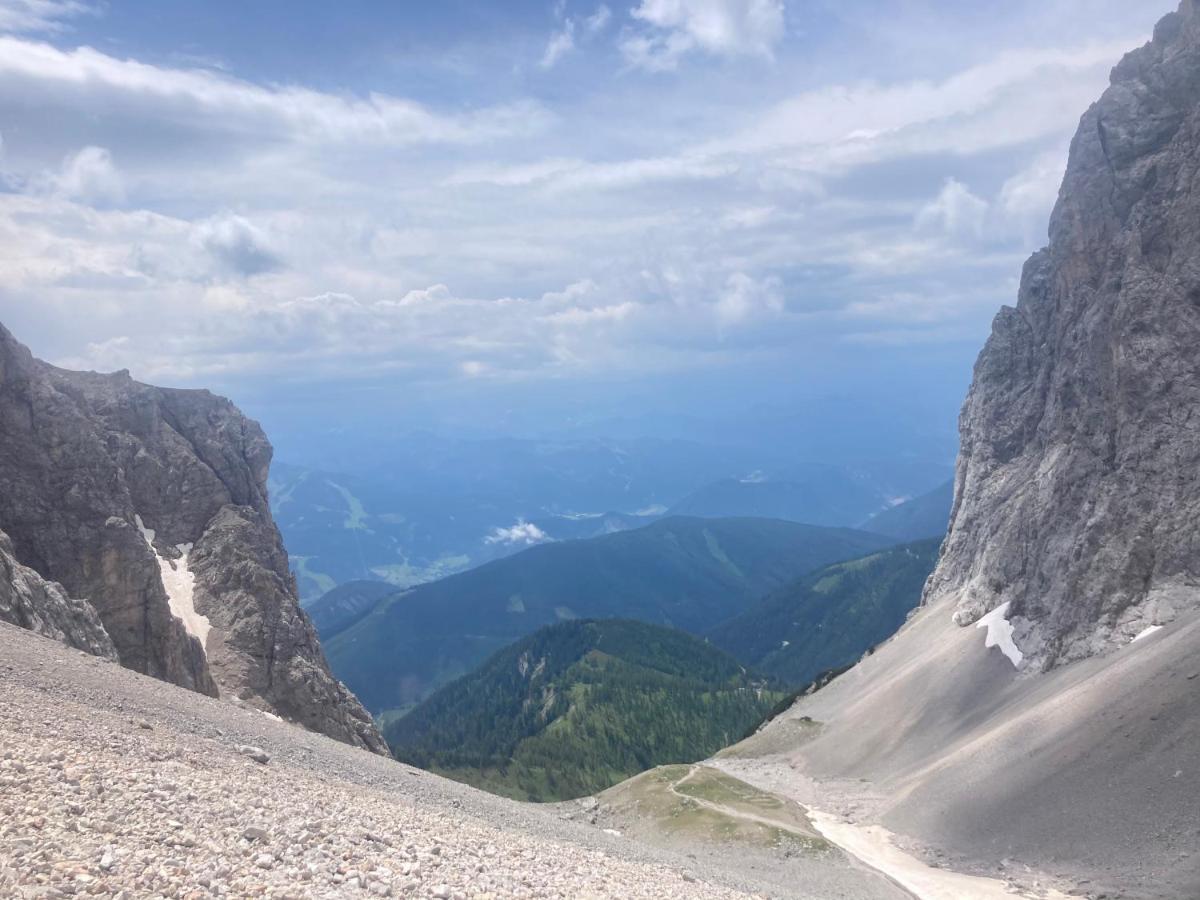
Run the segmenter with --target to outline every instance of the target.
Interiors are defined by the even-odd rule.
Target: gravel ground
[[[756,895],[750,885],[733,883],[716,860],[695,859],[649,848],[582,824],[562,820],[550,810],[506,801],[343,745],[253,711],[184,691],[8,626],[0,626],[0,897],[234,897],[601,898],[743,898]]]

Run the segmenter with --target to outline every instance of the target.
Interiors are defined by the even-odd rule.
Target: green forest
[[[736,660],[702,640],[679,631],[629,620],[579,620],[546,627],[494,655],[479,670],[446,686],[387,728],[386,735],[397,759],[509,797],[540,801],[562,800],[592,794],[656,765],[697,761],[738,739],[786,695],[782,686],[750,675]]]

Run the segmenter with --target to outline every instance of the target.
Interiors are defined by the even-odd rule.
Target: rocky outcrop
[[[69,597],[60,585],[45,580],[34,571],[18,563],[14,557],[11,542],[6,534],[0,530],[0,620],[22,627],[89,653],[116,661],[117,651],[90,602]]]
[[[1200,14],[1196,0],[1189,0],[1160,22],[1150,43],[1128,55],[1113,71],[1109,90],[1082,118],[1050,230],[1050,243],[1025,266],[1017,306],[1001,310],[980,360],[960,421],[961,441],[952,524],[939,565],[927,585],[926,602],[955,597],[959,624],[969,625],[1003,604],[1025,666],[1038,670],[1105,650],[1200,604],[1200,232]]]
[[[262,430],[227,401],[206,391],[160,389],[135,382],[126,371],[108,375],[65,371],[41,362],[0,326],[0,527],[10,536],[14,559],[94,606],[123,666],[211,695],[239,699],[345,741],[381,751],[386,749],[371,720],[350,692],[331,676],[311,623],[299,609],[294,580],[267,502],[266,481],[272,450]]]

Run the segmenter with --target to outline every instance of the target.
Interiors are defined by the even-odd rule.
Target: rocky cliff
[[[15,561],[11,540],[0,530],[0,620],[22,627],[89,653],[115,661],[118,657],[116,649],[94,608],[88,601],[69,597],[60,585],[45,580],[34,571]]]
[[[267,503],[266,481],[272,450],[261,429],[228,401],[203,391],[161,389],[134,382],[127,372],[106,375],[65,371],[40,362],[0,325],[0,524],[11,546],[0,545],[0,573],[31,571],[62,586],[55,604],[41,602],[27,589],[20,594],[26,614],[0,615],[19,624],[36,621],[58,623],[38,629],[80,647],[105,649],[87,615],[93,609],[124,666],[201,692],[246,702],[347,742],[384,752],[384,745],[371,720],[350,692],[331,676],[311,623],[299,608],[294,581]]]
[[[960,419],[961,445],[952,522],[940,562],[926,588],[926,603],[954,597],[956,623],[969,626],[991,611],[997,625],[1007,618],[1021,666],[1038,671],[1118,645],[1200,604],[1200,251],[1200,14],[1196,0],[1185,0],[1179,11],[1161,20],[1150,43],[1131,53],[1113,70],[1110,87],[1082,118],[1051,225],[1049,245],[1025,266],[1017,306],[1001,310],[976,365],[974,381]]]

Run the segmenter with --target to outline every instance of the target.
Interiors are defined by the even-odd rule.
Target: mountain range
[[[385,597],[358,621],[329,636],[325,647],[335,671],[377,715],[410,708],[439,686],[466,673],[500,648],[546,625],[575,618],[629,618],[699,634],[745,610],[770,591],[822,565],[886,546],[888,539],[861,531],[817,527],[769,519],[706,519],[671,517],[642,528],[591,539],[544,544],[469,571]]]

